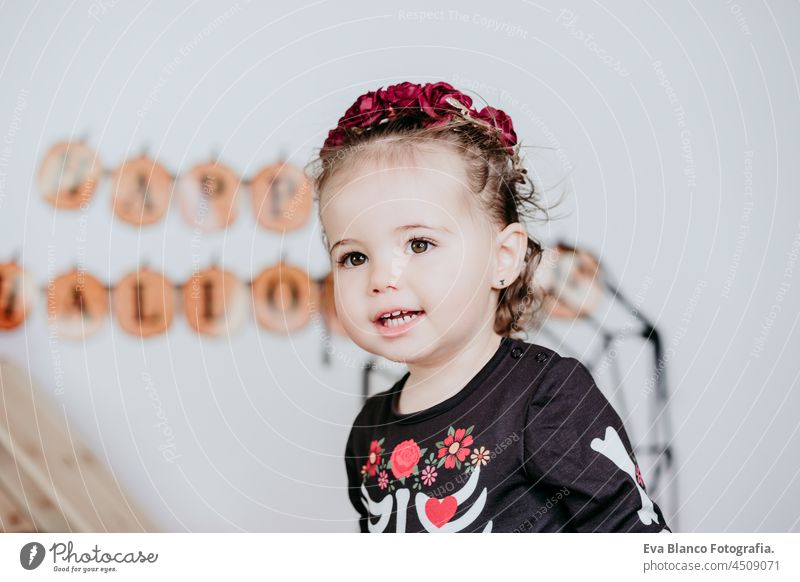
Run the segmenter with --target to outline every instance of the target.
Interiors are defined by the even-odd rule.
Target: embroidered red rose
[[[377,467],[380,463],[380,456],[383,451],[377,440],[373,440],[370,445],[370,449],[365,466],[366,470],[370,476],[374,476],[376,472]]]
[[[460,428],[451,433],[449,432],[448,436],[442,441],[442,445],[438,451],[438,458],[446,457],[444,464],[445,468],[452,468],[456,466],[456,461],[462,462],[466,459],[470,452],[469,446],[473,444],[473,437],[467,433],[466,429]]]
[[[416,442],[412,439],[408,439],[398,444],[394,449],[391,455],[391,471],[397,479],[408,477],[412,473],[420,458],[420,449]]]

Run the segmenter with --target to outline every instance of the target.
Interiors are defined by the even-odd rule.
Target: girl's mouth
[[[383,337],[394,337],[402,334],[414,327],[425,315],[424,311],[404,311],[397,315],[379,318],[375,323]]]

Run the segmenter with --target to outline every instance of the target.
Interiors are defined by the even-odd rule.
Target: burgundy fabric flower
[[[386,105],[378,94],[374,90],[360,96],[339,121],[339,126],[344,127],[367,127],[379,120],[386,114]]]
[[[453,97],[469,109],[472,104],[472,100],[469,96],[465,95],[454,88],[449,84],[444,82],[423,85],[419,100],[420,108],[432,119],[438,120],[444,117],[449,117],[453,111],[453,107],[446,100],[447,97]]]
[[[517,142],[517,136],[515,132],[511,118],[503,111],[489,106],[482,108],[475,116],[487,122],[500,130],[502,140],[507,147],[514,146]]]
[[[338,147],[344,144],[346,140],[346,136],[345,132],[343,128],[339,126],[329,131],[328,136],[324,144],[324,148],[333,147]]]
[[[518,141],[510,117],[503,111],[488,106],[477,112],[472,107],[472,99],[459,91],[447,82],[427,83],[423,85],[407,82],[403,82],[361,95],[340,120],[337,128],[330,131],[322,149],[343,146],[347,140],[346,128],[368,128],[385,119],[393,120],[400,115],[422,115],[422,127],[434,127],[447,123],[453,115],[459,113],[496,128],[502,141],[509,153],[514,154],[513,147]]]
[[[378,89],[378,95],[384,102],[388,104],[394,109],[399,109],[413,106],[418,103],[418,98],[422,90],[420,85],[408,82],[402,82],[383,89]]]

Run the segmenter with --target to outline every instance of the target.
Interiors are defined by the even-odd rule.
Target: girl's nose
[[[397,290],[397,280],[392,274],[391,269],[386,267],[385,262],[383,266],[375,266],[371,269],[369,285],[371,293],[376,294],[380,293],[390,288]]]
[[[408,257],[402,253],[394,252],[392,255],[378,259],[373,259],[371,263],[370,278],[370,292],[374,294],[383,292],[389,288],[396,290],[401,282],[408,261]]]

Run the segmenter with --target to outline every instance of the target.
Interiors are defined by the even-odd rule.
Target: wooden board
[[[15,533],[32,532],[37,531],[33,523],[30,519],[11,499],[1,488],[0,490],[0,532],[9,533]]]
[[[62,532],[152,532],[158,530],[125,494],[113,475],[82,442],[74,427],[70,426],[62,410],[58,410],[45,395],[39,392],[24,371],[9,362],[0,360],[0,486],[6,496],[39,531]]]

